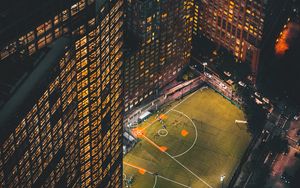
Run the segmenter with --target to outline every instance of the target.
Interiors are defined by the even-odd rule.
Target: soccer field
[[[124,180],[132,179],[131,187],[136,188],[175,188],[186,187],[201,188],[212,187],[214,188],[221,187],[220,177],[225,174],[224,187],[228,184],[237,166],[251,139],[250,135],[245,124],[236,124],[234,120],[244,120],[244,115],[242,111],[211,89],[205,89],[199,90],[165,107],[158,115],[154,115],[138,126],[134,132],[140,140],[137,144],[124,158]]]

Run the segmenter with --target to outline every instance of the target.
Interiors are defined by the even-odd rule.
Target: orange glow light
[[[275,51],[277,55],[281,55],[280,56],[285,54],[285,53],[289,48],[289,46],[287,42],[288,32],[289,34],[289,29],[287,28],[285,28],[280,36],[277,40],[278,41],[275,46]]]
[[[140,128],[134,128],[133,130],[132,128],[132,133],[135,137],[139,138],[143,137],[144,133],[144,130]]]
[[[167,119],[167,115],[165,114],[161,114],[159,117],[160,119],[165,120]]]
[[[281,56],[285,54],[286,51],[290,49],[291,41],[293,41],[295,37],[299,36],[300,30],[300,25],[292,22],[289,22],[286,27],[285,26],[283,30],[280,34],[280,35],[276,41],[275,47],[275,51],[277,55]]]
[[[145,169],[139,169],[138,172],[143,175],[147,172],[146,171]]]
[[[147,171],[146,169],[142,168],[132,164],[125,162],[123,162],[123,164],[131,167],[137,169],[140,174],[144,175]]]
[[[184,128],[181,132],[181,134],[184,138],[185,137],[190,133],[186,130]]]
[[[165,146],[160,146],[160,151],[165,152],[169,149]]]

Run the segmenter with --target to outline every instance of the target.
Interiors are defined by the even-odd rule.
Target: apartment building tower
[[[260,47],[262,39],[265,13],[264,14],[265,6],[265,2],[261,0],[195,0],[193,33],[197,38],[197,35],[201,34],[219,45],[224,47],[234,55],[238,59],[242,61],[251,63],[252,74],[255,76],[258,68],[260,52]]]
[[[123,42],[123,0],[34,0],[20,1],[12,0],[1,4],[0,9],[0,172],[0,187],[102,187],[122,187],[122,138],[123,104],[123,54],[122,50]]]
[[[127,112],[131,110],[135,107],[150,100],[155,98],[159,93],[161,89],[171,81],[175,79],[181,69],[188,63],[190,58],[192,31],[192,14],[193,0],[126,0],[126,36],[125,71],[125,111]]]

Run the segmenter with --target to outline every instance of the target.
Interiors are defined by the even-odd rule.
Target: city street
[[[292,121],[290,125],[290,127],[287,133],[287,134],[286,138],[287,136],[290,145],[296,149],[300,151],[300,147],[296,145],[298,144],[297,143],[300,138],[298,135],[297,137],[297,133],[300,129],[300,121]]]
[[[296,169],[300,166],[300,159],[296,157],[295,158],[295,153],[300,152],[299,147],[298,145],[297,147],[297,142],[299,138],[299,136],[297,136],[297,132],[300,128],[300,121],[292,121],[286,135],[287,140],[288,138],[289,146],[289,151],[286,155],[282,154],[279,154],[274,161],[272,165],[272,170],[270,178],[267,183],[267,186],[282,188],[288,187],[281,179],[281,175],[285,172],[290,175],[294,174]]]

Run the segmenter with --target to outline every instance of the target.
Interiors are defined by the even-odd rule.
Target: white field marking
[[[244,120],[235,120],[235,123],[238,123],[247,124],[248,122]]]
[[[180,154],[173,156],[174,158],[179,157],[185,154],[191,150],[193,148],[197,141],[198,135],[197,127],[196,126],[191,118],[184,113],[176,110],[174,108],[173,112],[174,111],[183,115],[191,121],[195,129],[195,132],[196,136],[193,143],[190,148],[187,149],[187,150]]]
[[[185,166],[175,158],[167,152],[165,151],[162,153],[166,153],[167,155],[181,166],[191,173],[194,176],[210,188],[214,188],[208,184],[208,183],[201,178],[188,168]],[[174,109],[181,104],[186,100],[192,96],[196,93],[197,93],[197,91],[193,93],[179,103],[167,111],[165,114],[169,113],[170,111]],[[153,124],[153,123],[157,121],[157,120],[153,122],[152,123],[145,127],[144,127],[143,131],[144,130]]]
[[[184,102],[189,98],[194,95],[194,94],[198,92],[199,91],[195,91],[195,92],[191,94],[180,102],[166,112],[165,114],[169,113],[170,111],[174,109],[178,106],[182,104]]]
[[[187,170],[188,171],[199,180],[205,184],[206,185],[208,186],[206,187],[212,188],[214,188],[205,181],[201,178],[188,168],[185,166],[175,158],[168,153],[169,152],[163,152],[165,153],[172,159],[176,162],[181,166]]]
[[[178,106],[180,105],[185,101],[199,91],[195,91],[195,92],[191,94],[180,102],[166,112],[164,113],[167,114]],[[153,124],[158,121],[158,119],[154,121],[143,128],[141,129],[143,130],[147,129],[149,127]]]
[[[156,187],[157,181],[157,176],[155,176],[155,181],[153,187],[154,188]]]
[[[184,187],[191,188],[191,187],[178,182],[162,176],[160,175],[156,175],[159,177],[166,180],[174,183],[180,185]]]
[[[164,137],[168,135],[168,131],[165,129],[159,129],[157,133],[159,134],[157,135]],[[162,133],[163,131],[164,133],[165,134]]]
[[[155,176],[166,180],[176,184],[180,185],[184,187],[190,188],[192,188],[186,185],[181,183],[174,180],[172,180],[166,177],[159,175],[157,175]],[[138,170],[142,169],[141,168],[138,168],[138,167],[125,162],[123,162],[123,164],[129,166]],[[155,175],[154,173],[145,169],[142,170],[145,170],[145,172],[151,175]],[[155,184],[153,188],[156,186]]]
[[[191,173],[194,176],[199,180],[201,181],[210,188],[212,188],[212,186],[211,186],[205,181],[201,178],[188,168],[185,166],[175,158],[167,152],[166,151],[162,151],[158,145],[153,141],[144,135],[144,138],[152,145],[158,149],[163,153],[164,153],[176,162],[181,166]]]

